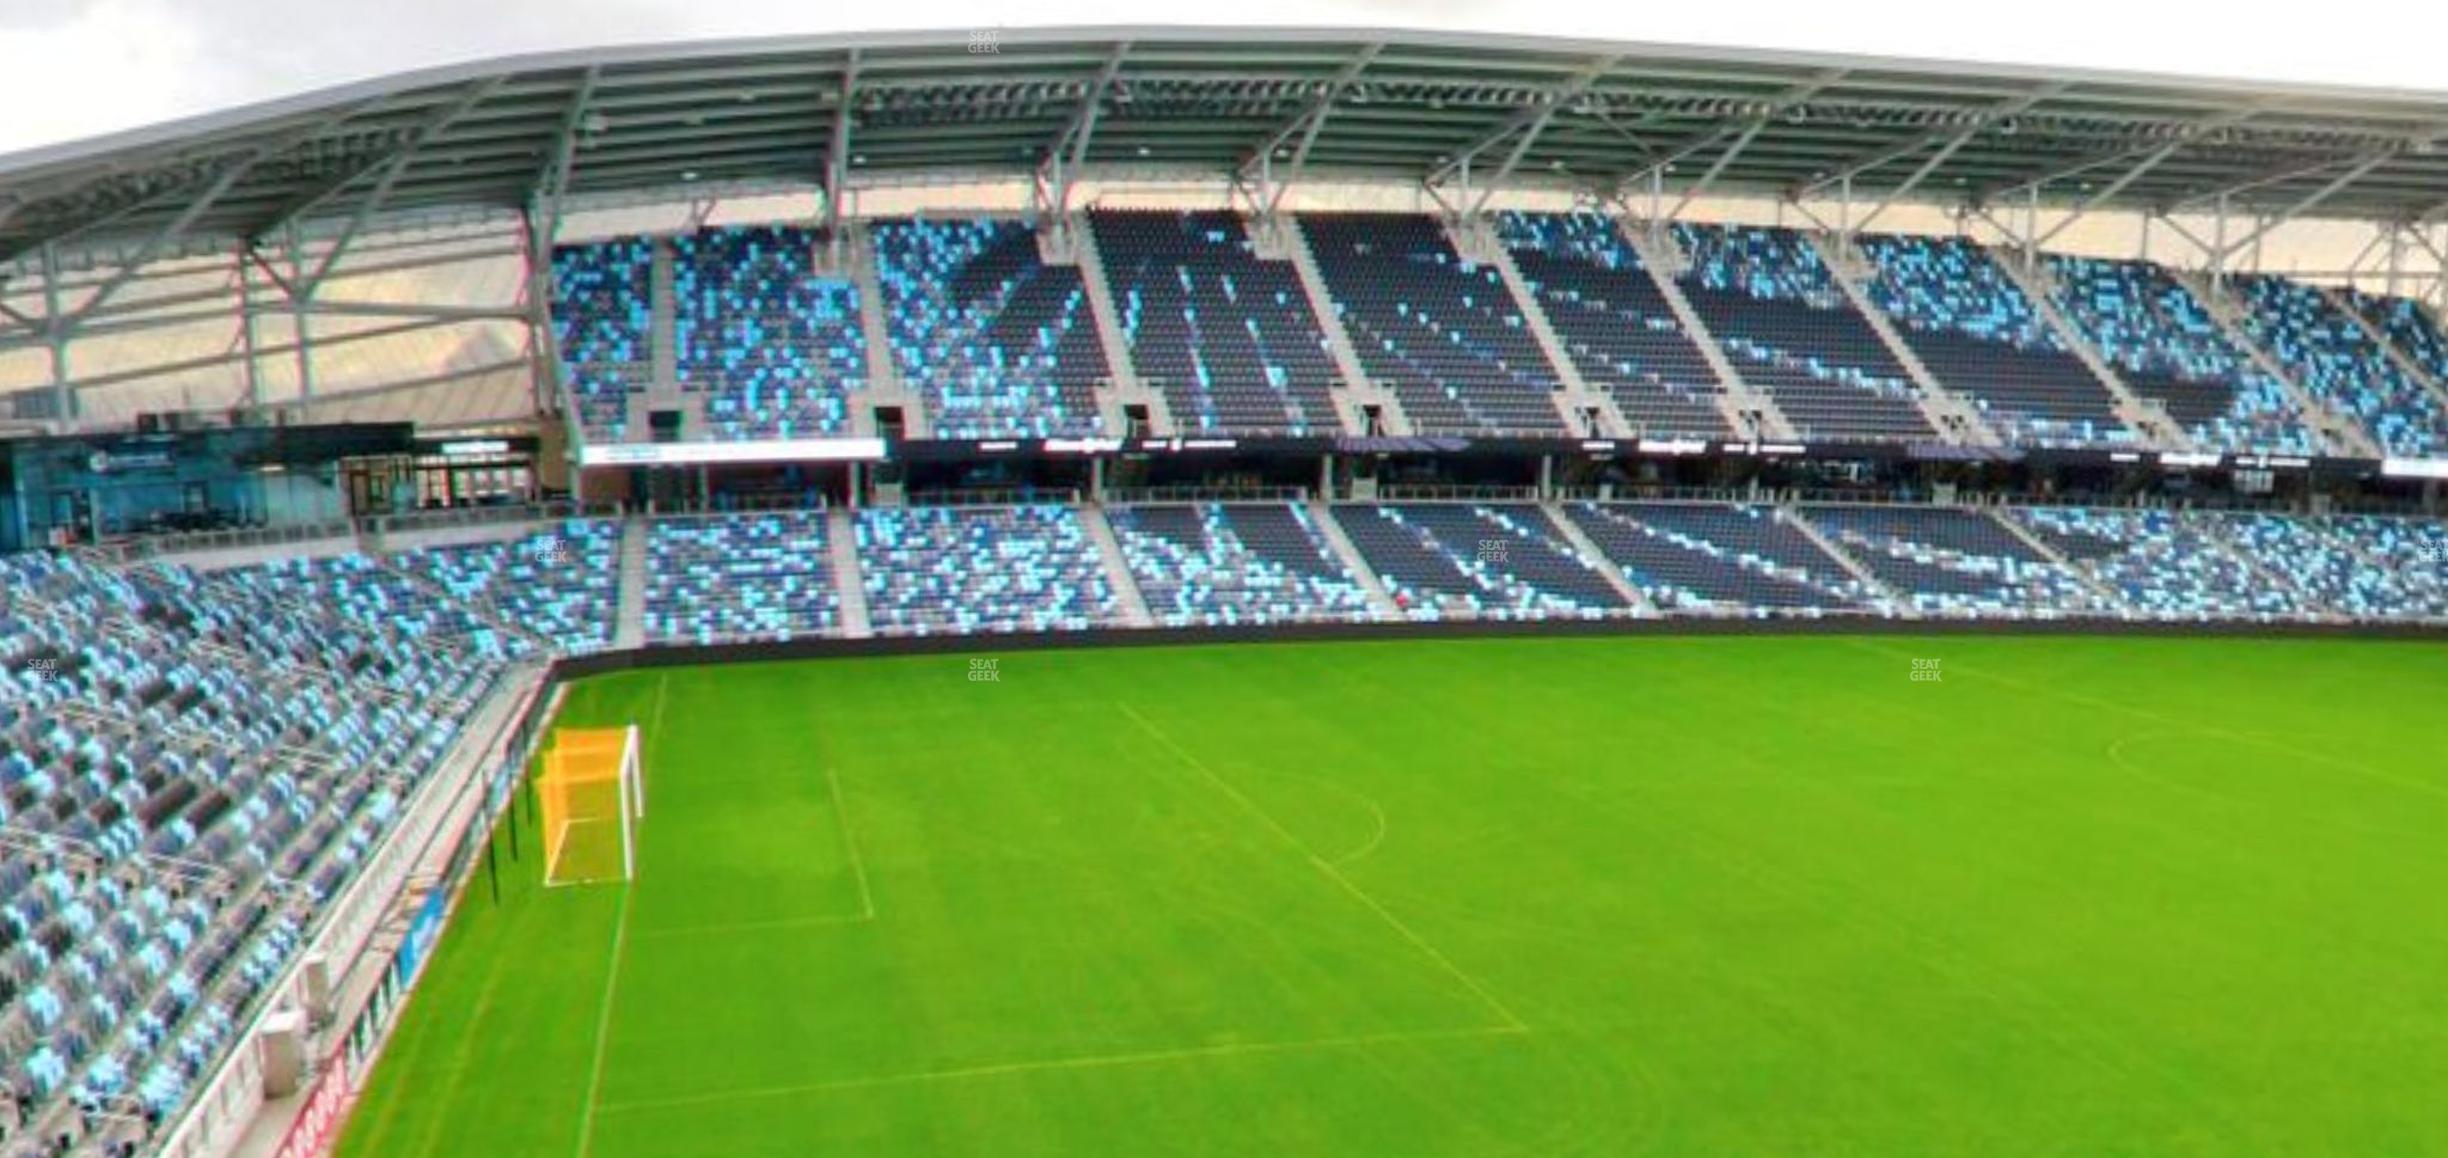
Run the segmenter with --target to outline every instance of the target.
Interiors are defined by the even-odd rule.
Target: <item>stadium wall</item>
[[[1866,615],[1834,615],[1821,617],[1608,619],[1598,620],[1493,620],[1422,622],[1325,622],[1300,624],[1092,629],[1084,631],[743,642],[695,645],[658,645],[560,658],[552,664],[552,680],[560,682],[631,670],[695,665],[908,656],[999,653],[1090,648],[1534,637],[1820,636],[1829,635],[2007,637],[2119,636],[2393,640],[2427,642],[2448,641],[2448,623],[2362,622],[2311,623],[2082,618],[1995,620],[1890,618]]]

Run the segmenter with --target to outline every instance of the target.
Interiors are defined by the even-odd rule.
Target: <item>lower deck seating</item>
[[[1336,557],[1302,507],[1280,504],[1202,504],[1193,506],[1116,507],[1107,513],[1135,582],[1155,621],[1165,627],[1367,619],[1371,611],[1365,588]]]
[[[1803,507],[1800,512],[1836,546],[1864,565],[1901,603],[1923,614],[1957,617],[2050,617],[2114,613],[2117,605],[2087,585],[2079,575],[2051,559],[1984,513],[1956,508],[1816,505]]]
[[[467,604],[488,609],[493,620],[522,625],[566,652],[587,652],[610,646],[617,595],[617,553],[620,535],[618,523],[599,519],[572,519],[510,540],[420,548],[390,557],[390,565],[420,576]]]
[[[917,635],[1088,629],[1118,621],[1120,604],[1076,510],[1062,505],[997,508],[929,507],[861,510],[855,525],[869,618],[878,635]]]
[[[2237,552],[2265,562],[2263,570],[2291,592],[2302,606],[2356,619],[2448,617],[2448,535],[2437,523],[2372,517],[2290,517],[2257,512],[2197,516],[2204,529],[2223,538]]]
[[[839,622],[839,594],[831,571],[823,512],[775,512],[732,516],[663,518],[652,522],[647,541],[648,574],[643,603],[643,630],[648,641],[675,643],[706,643],[741,640],[783,640],[820,636],[833,630]]]
[[[1662,611],[1744,615],[1801,614],[1864,610],[1874,602],[1872,593],[1772,507],[1701,503],[1578,503],[1566,512],[1608,559]]]
[[[0,1082],[8,1091],[0,1154],[121,1154],[143,1150],[232,1047],[272,984],[294,960],[324,908],[356,874],[419,781],[440,764],[472,706],[498,675],[496,661],[472,647],[439,645],[429,629],[450,616],[426,606],[402,614],[415,628],[365,619],[374,570],[338,563],[217,575],[166,565],[119,573],[68,558],[28,555],[0,560],[0,944]]]
[[[1579,556],[1541,508],[1528,504],[1418,504],[1340,505],[1333,512],[1355,548],[1380,576],[1402,614],[1417,621],[1451,618],[1594,618],[1630,612],[1630,605],[1598,569],[1603,564]]]
[[[2199,519],[2170,511],[2032,507],[2005,512],[2069,560],[2086,567],[2138,615],[2170,619],[2268,619],[2297,616],[2315,610],[2296,593],[2267,579]]]

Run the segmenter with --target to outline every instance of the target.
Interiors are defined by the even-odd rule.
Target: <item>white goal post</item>
[[[646,799],[642,771],[642,736],[635,724],[617,728],[560,730],[555,734],[538,779],[539,814],[545,843],[545,882],[548,887],[630,880],[636,876],[637,827],[644,814]]]

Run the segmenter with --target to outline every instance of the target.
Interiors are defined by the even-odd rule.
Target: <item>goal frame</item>
[[[616,729],[569,729],[556,733],[553,746],[546,752],[545,767],[538,780],[548,800],[540,818],[546,823],[543,886],[551,888],[635,880],[637,828],[645,813],[646,801],[642,764],[642,736],[636,723]],[[607,779],[613,782],[621,865],[617,877],[555,879],[569,843],[571,827],[582,820],[568,815],[567,794],[573,786],[600,784]],[[596,746],[616,733],[620,741],[619,754],[610,775],[573,774],[567,760],[571,753],[563,742],[566,737]],[[550,802],[558,793],[562,806],[554,809]]]

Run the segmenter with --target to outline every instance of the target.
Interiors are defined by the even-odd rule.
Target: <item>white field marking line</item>
[[[636,935],[641,939],[657,939],[681,936],[715,936],[747,932],[866,923],[875,919],[876,912],[863,863],[848,817],[835,769],[827,768],[826,777],[843,845],[860,892],[861,908],[858,913],[775,918],[642,930]]]
[[[2434,797],[2448,798],[2448,789],[2425,781],[2404,778],[2359,762],[2273,740],[2265,736],[2182,719],[2146,709],[2069,692],[2053,687],[1974,668],[1957,668],[1980,678],[2010,687],[2043,694],[2092,708],[2113,710],[2173,728],[2189,730],[2260,747],[2359,774],[2371,780]],[[1852,638],[1854,645],[1892,656],[1907,657],[1905,653]]]
[[[608,1043],[618,981],[625,957],[628,928],[637,882],[633,877],[625,881],[610,951],[610,960],[595,1032],[588,1087],[580,1121],[580,1130],[575,1152],[578,1158],[585,1158],[590,1153],[594,1120],[597,1113],[608,1048]],[[659,738],[670,675],[666,672],[658,675],[655,706],[651,715],[650,733],[640,744],[640,777],[644,776],[645,750],[652,747]]]
[[[1528,1033],[1528,1026],[1485,987],[1349,879],[1336,864],[1320,856],[1255,803],[1127,703],[1116,701],[1117,707],[1145,731],[1309,860],[1321,873],[1376,914],[1388,926],[1464,986],[1497,1014],[1507,1029]]]
[[[624,887],[610,952],[611,962],[607,975],[597,1021],[589,1078],[575,1153],[578,1158],[585,1158],[590,1152],[594,1121],[599,1111],[599,1096],[604,1073],[617,986],[624,954],[635,883],[631,881]]]
[[[564,881],[556,876],[561,870],[561,856],[570,846],[570,830],[579,825],[599,825],[606,820],[598,815],[580,815],[580,818],[571,818],[561,823],[561,834],[553,843],[553,853],[543,864],[543,885],[548,889],[558,889],[569,884],[592,884],[592,876],[582,876],[572,881]]]
[[[1351,864],[1368,856],[1378,848],[1388,834],[1389,822],[1381,806],[1372,798],[1345,787],[1343,791],[1365,804],[1373,815],[1375,823],[1374,831],[1364,843],[1355,849],[1332,858],[1331,863],[1339,867]]]
[[[597,1112],[611,1114],[798,1096],[819,1093],[1052,1072],[1125,1067],[1238,1056],[1292,1053],[1386,1045],[1525,1036],[1531,1031],[1517,1026],[1493,1026],[1462,1029],[1395,1032],[1274,1042],[1221,1043],[1205,1046],[1025,1061],[723,1091],[715,1093],[607,1104]]]
[[[876,912],[862,858],[849,821],[836,770],[828,765],[826,775],[839,831],[845,850],[848,855],[855,880],[858,886],[862,907],[860,919],[872,920]]]

